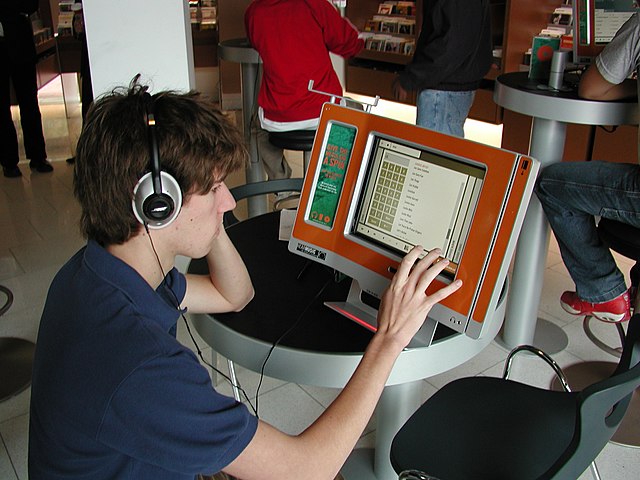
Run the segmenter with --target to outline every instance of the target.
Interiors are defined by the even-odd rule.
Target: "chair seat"
[[[640,260],[640,228],[635,227],[621,222],[603,218],[598,225],[598,234],[602,241],[610,248],[626,257],[637,261]]]
[[[269,142],[278,147],[283,149],[301,151],[311,151],[315,137],[316,130],[292,130],[294,131],[278,132],[269,132]]]
[[[573,437],[577,412],[576,394],[545,390],[520,383],[491,377],[471,377],[458,380],[446,385],[432,397],[408,420],[395,437],[391,449],[391,463],[396,471],[416,469],[444,480],[490,480],[536,479],[550,467],[566,449]]]

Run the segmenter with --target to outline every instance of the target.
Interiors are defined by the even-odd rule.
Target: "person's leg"
[[[47,157],[43,132],[41,115],[38,103],[37,78],[36,67],[34,63],[25,59],[16,65],[12,75],[14,87],[18,101],[20,110],[21,122],[26,157],[33,162],[44,162]]]
[[[0,163],[4,169],[8,171],[17,167],[19,160],[19,155],[17,133],[12,119],[10,97],[10,69],[9,58],[6,51],[6,45],[4,41],[0,41]]]
[[[282,149],[273,145],[269,141],[269,132],[260,127],[260,123],[256,115],[253,120],[254,127],[253,130],[256,136],[258,155],[263,164],[269,180],[289,178],[291,177],[292,170],[285,157]]]
[[[600,303],[614,299],[626,291],[625,279],[617,266],[610,251],[600,240],[597,233],[594,216],[600,216],[640,227],[640,165],[623,164],[592,161],[559,163],[548,166],[541,173],[536,186],[536,192],[559,244],[563,260],[575,284],[578,296],[587,302]]]
[[[433,130],[452,135],[464,138],[464,125],[475,96],[475,91],[445,91],[425,89],[418,93],[417,102],[417,125]]]

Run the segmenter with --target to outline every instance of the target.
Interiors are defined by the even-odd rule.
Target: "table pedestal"
[[[529,80],[527,72],[511,72],[498,76],[494,92],[494,101],[504,108],[533,118],[528,155],[539,160],[543,169],[550,164],[562,161],[568,123],[588,125],[617,125],[638,123],[637,101],[590,101],[578,97],[577,87],[557,92],[539,88],[538,84]],[[519,237],[515,255],[514,266],[504,328],[501,340],[508,349],[523,344],[533,344],[550,354],[564,349],[568,343],[565,332],[548,321],[539,321],[537,316],[543,281],[549,237],[549,226],[539,201],[535,195],[531,199]]]
[[[534,345],[549,354],[557,353],[568,345],[568,337],[561,328],[552,323],[538,319],[537,313],[542,290],[550,230],[545,214],[537,197],[533,195],[529,204],[517,245],[512,278],[512,292],[508,299],[506,317],[512,321],[505,321],[501,341],[508,349],[523,344]],[[530,143],[530,155],[540,161],[541,169],[550,164],[560,161],[563,155],[566,131],[566,123],[534,117]],[[533,322],[517,321],[521,318],[532,318],[538,320]]]
[[[374,449],[358,449],[354,450],[341,470],[344,480],[360,480],[364,479],[389,480],[396,480],[398,475],[390,464],[390,456],[391,444],[395,435],[421,404],[422,381],[408,383],[385,387],[376,410],[376,440]]]

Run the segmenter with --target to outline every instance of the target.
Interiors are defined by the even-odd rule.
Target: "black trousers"
[[[24,50],[0,38],[0,164],[4,167],[12,167],[17,165],[19,160],[17,133],[11,115],[10,92],[10,81],[12,82],[18,101],[25,153],[27,158],[34,161],[43,160],[47,157],[37,94],[37,88],[36,57],[29,53],[33,46]]]

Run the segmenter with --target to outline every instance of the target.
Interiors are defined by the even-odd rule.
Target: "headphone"
[[[166,172],[162,171],[156,132],[156,123],[154,109],[154,101],[150,94],[145,91],[144,96],[146,100],[146,116],[147,132],[150,155],[150,171],[139,179],[134,189],[132,203],[133,212],[140,223],[152,229],[159,229],[167,226],[175,220],[179,213],[182,205],[182,192],[178,183],[173,176]]]

